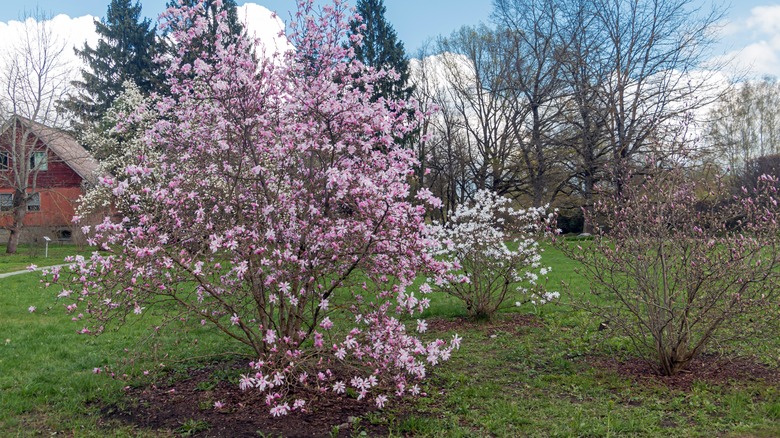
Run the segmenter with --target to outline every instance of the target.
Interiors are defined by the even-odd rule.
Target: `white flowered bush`
[[[433,233],[440,244],[436,253],[438,257],[450,263],[454,273],[438,285],[442,290],[464,302],[470,316],[478,318],[490,318],[512,297],[517,306],[529,301],[539,305],[557,298],[558,292],[544,292],[539,283],[551,269],[541,265],[541,251],[538,241],[543,234],[550,231],[555,218],[555,213],[547,213],[547,207],[520,209],[511,208],[511,200],[486,190],[481,190],[476,193],[472,202],[459,205],[445,225],[434,225]]]

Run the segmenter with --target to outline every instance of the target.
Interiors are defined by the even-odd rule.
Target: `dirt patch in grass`
[[[489,320],[475,320],[467,317],[447,318],[430,318],[426,320],[428,329],[434,332],[443,332],[465,330],[478,330],[490,335],[502,332],[517,334],[521,334],[525,332],[530,328],[537,328],[545,326],[542,320],[535,315],[530,314],[510,313],[502,313]]]
[[[686,369],[672,376],[665,376],[661,375],[657,366],[646,360],[635,358],[625,360],[591,356],[584,359],[593,368],[611,371],[640,383],[653,384],[661,383],[671,389],[689,391],[695,382],[718,385],[723,385],[753,382],[761,381],[767,385],[780,386],[780,369],[759,363],[753,358],[729,358],[713,354],[707,354],[694,359]]]
[[[383,424],[374,424],[360,417],[377,410],[373,404],[346,396],[340,397],[334,394],[298,393],[292,397],[307,400],[306,412],[296,412],[283,417],[273,418],[265,401],[265,395],[251,390],[241,391],[235,383],[215,378],[215,368],[224,369],[224,364],[219,366],[206,366],[190,371],[188,378],[169,384],[127,389],[127,397],[121,406],[115,405],[102,408],[103,417],[107,420],[118,421],[142,429],[201,437],[251,437],[264,436],[309,437],[351,436],[365,431],[368,436],[388,436],[388,427]],[[231,364],[232,369],[241,369],[241,364]],[[225,407],[215,408],[215,402],[221,402]]]

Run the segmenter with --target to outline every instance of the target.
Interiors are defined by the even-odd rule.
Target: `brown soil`
[[[356,400],[346,396],[340,397],[333,394],[321,395],[313,393],[294,395],[307,401],[307,412],[295,412],[283,417],[272,418],[262,395],[253,390],[241,391],[237,384],[213,377],[217,368],[224,369],[224,365],[206,366],[191,371],[188,378],[169,385],[153,385],[146,387],[128,389],[125,406],[111,406],[103,409],[104,418],[119,421],[143,429],[161,432],[169,431],[182,435],[201,437],[256,437],[260,436],[311,437],[348,436],[365,431],[368,436],[388,436],[387,425],[372,423],[360,417],[377,409],[369,402]],[[213,407],[216,400],[225,404],[221,410]],[[232,368],[241,368],[240,364],[233,364]]]
[[[585,365],[594,369],[609,371],[631,379],[639,384],[655,385],[661,384],[673,390],[690,391],[694,382],[719,385],[763,381],[766,385],[780,386],[780,369],[759,363],[754,358],[731,358],[713,354],[705,354],[693,360],[686,369],[673,376],[662,376],[655,365],[648,361],[638,358],[620,360],[616,358],[600,356],[589,356],[584,359]],[[489,321],[476,321],[466,318],[432,319],[427,320],[429,330],[436,332],[445,332],[463,330],[480,330],[490,337],[500,332],[522,335],[530,328],[542,327],[544,323],[534,315],[514,313],[504,313]]]
[[[638,383],[651,385],[660,384],[674,390],[690,391],[695,382],[717,385],[725,385],[761,381],[768,385],[780,386],[780,372],[777,368],[757,363],[753,358],[729,358],[713,354],[707,354],[694,359],[686,369],[672,376],[661,375],[657,367],[648,361],[636,358],[625,360],[592,356],[585,359],[588,365],[594,368],[610,371],[629,378]]]
[[[240,363],[205,366],[190,371],[187,378],[170,384],[160,384],[128,389],[125,403],[121,406],[110,406],[103,409],[104,419],[118,421],[143,429],[162,432],[167,431],[183,435],[202,437],[256,437],[261,434],[273,436],[296,437],[329,437],[338,429],[337,436],[353,436],[365,431],[368,436],[387,436],[389,432],[387,424],[373,424],[365,418],[366,414],[377,411],[371,403],[344,396],[310,394],[300,394],[293,397],[307,400],[307,412],[296,412],[284,417],[272,418],[265,404],[264,395],[251,391],[241,391],[236,383],[213,377],[226,368],[238,371],[247,364]],[[530,327],[539,327],[544,324],[535,316],[512,313],[502,315],[491,321],[474,321],[465,318],[428,320],[429,331],[440,332],[452,330],[476,329],[491,337],[499,332],[521,334]],[[393,408],[396,414],[404,411],[404,406],[396,404]],[[225,404],[223,409],[215,409],[214,404],[217,400]]]

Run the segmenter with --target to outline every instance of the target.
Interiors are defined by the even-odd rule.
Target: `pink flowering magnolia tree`
[[[239,383],[242,389],[263,391],[273,416],[304,408],[306,400],[292,400],[289,389],[301,385],[322,392],[344,393],[348,389],[382,407],[389,397],[420,393],[417,382],[426,376],[426,368],[447,359],[460,340],[423,342],[398,319],[424,310],[428,305],[427,288],[412,288],[412,282],[420,273],[440,279],[447,266],[431,255],[422,204],[438,202],[425,191],[420,192],[415,203],[409,202],[409,180],[416,162],[412,151],[398,147],[393,141],[415,130],[423,117],[409,101],[371,100],[373,83],[391,72],[375,71],[356,61],[344,40],[349,19],[340,1],[315,12],[311,0],[301,0],[288,37],[295,51],[256,58],[250,42],[242,40],[225,48],[220,42],[228,27],[219,26],[214,53],[202,53],[191,65],[174,58],[167,73],[172,95],[158,103],[159,121],[144,136],[162,154],[152,162],[144,155],[105,183],[118,199],[120,221],[109,218],[87,231],[103,252],[88,259],[75,258],[70,272],[52,273],[64,289],[60,296],[86,308],[92,324],[84,332],[100,332],[106,324],[131,318],[155,306],[186,313],[250,348],[257,357]],[[209,42],[201,5],[168,10],[161,21],[178,46],[180,58],[195,41]]]
[[[433,235],[440,245],[435,252],[436,256],[450,265],[453,271],[437,284],[445,292],[463,301],[470,316],[477,318],[491,318],[510,298],[514,298],[517,306],[529,301],[539,305],[559,297],[557,292],[545,292],[539,286],[540,275],[543,279],[551,268],[541,266],[541,251],[538,241],[544,234],[552,231],[555,214],[546,212],[546,207],[522,209],[513,208],[509,199],[487,190],[479,190],[472,201],[458,205],[446,224],[434,227]]]

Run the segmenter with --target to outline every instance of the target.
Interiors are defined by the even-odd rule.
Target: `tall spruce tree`
[[[190,44],[189,50],[182,58],[179,62],[186,63],[191,63],[205,51],[210,52],[214,50],[218,24],[222,21],[217,18],[221,12],[225,11],[227,15],[226,19],[223,23],[227,24],[229,31],[227,35],[223,34],[222,45],[225,47],[238,41],[244,34],[245,29],[238,18],[237,5],[235,0],[223,0],[221,5],[218,8],[216,0],[205,0],[203,4],[205,11],[205,15],[208,21],[208,31],[209,39],[201,44]],[[169,0],[166,4],[167,8],[193,7],[198,3],[198,0]],[[168,50],[174,56],[179,56],[176,54],[177,48],[169,45]]]
[[[161,71],[153,60],[160,50],[152,21],[147,18],[141,21],[141,5],[137,0],[134,4],[129,0],[112,0],[103,19],[94,21],[96,31],[100,38],[94,48],[85,43],[83,49],[74,49],[77,55],[86,63],[87,67],[81,70],[82,79],[72,82],[77,91],[59,104],[73,115],[72,125],[78,134],[98,122],[123,90],[123,82],[128,81],[135,83],[143,94],[147,95],[162,83]]]
[[[376,86],[375,98],[382,97],[393,99],[408,99],[413,89],[408,85],[409,73],[409,62],[406,56],[403,43],[399,41],[395,30],[385,19],[386,9],[382,0],[358,0],[356,6],[357,13],[363,18],[362,22],[355,20],[350,23],[351,34],[363,34],[362,44],[353,44],[356,59],[367,65],[376,68],[394,69],[399,75],[398,79],[387,78]]]

